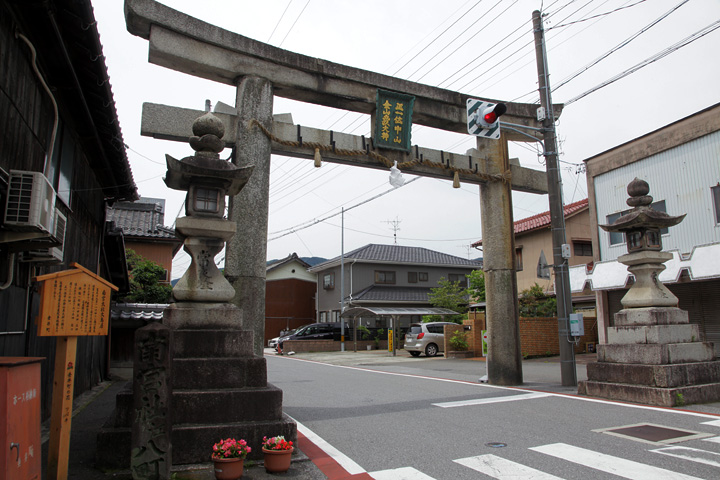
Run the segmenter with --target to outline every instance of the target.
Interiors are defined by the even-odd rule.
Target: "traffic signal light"
[[[473,135],[494,139],[500,139],[500,134],[499,117],[507,111],[506,105],[502,103],[491,103],[476,99],[467,99],[467,116],[468,132]]]

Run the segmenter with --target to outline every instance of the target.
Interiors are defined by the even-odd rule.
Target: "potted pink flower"
[[[271,438],[265,437],[263,439],[262,450],[264,454],[264,463],[267,472],[274,473],[286,472],[290,466],[292,453],[294,449],[292,441],[287,441],[284,436],[276,436]]]
[[[251,448],[244,439],[237,440],[232,438],[227,438],[216,443],[213,447],[211,456],[214,466],[214,473],[217,480],[236,480],[242,477],[243,474],[244,460],[251,451]]]

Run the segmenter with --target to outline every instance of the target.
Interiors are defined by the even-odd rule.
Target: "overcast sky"
[[[641,63],[658,56],[720,20],[720,0],[556,0],[381,0],[348,1],[336,0],[166,0],[161,3],[233,32],[291,51],[476,96],[538,104],[537,78],[531,18],[533,10],[544,9],[552,101],[567,104],[558,122],[565,204],[588,197],[582,160],[720,102],[720,29],[714,30],[628,76],[583,97],[575,98]],[[325,163],[317,170],[311,160],[273,156],[271,170],[268,259],[282,258],[294,252],[301,256],[335,257],[341,254],[341,210],[344,206],[344,247],[346,252],[370,243],[391,244],[397,227],[397,244],[423,247],[466,258],[482,256],[468,246],[482,237],[478,186],[464,184],[453,190],[451,181],[422,178],[353,209],[358,204],[392,189],[388,172]],[[147,63],[149,42],[126,32],[122,0],[94,0],[95,13],[133,174],[141,196],[166,198],[166,224],[171,226],[182,211],[183,193],[170,190],[163,184],[165,152],[179,158],[193,154],[189,145],[140,137],[140,116],[143,101],[202,110],[207,99],[234,105],[235,89]],[[372,126],[367,116],[275,98],[274,113],[292,113],[294,123],[367,136]],[[411,143],[460,154],[475,146],[475,138],[415,125]],[[515,221],[549,210],[547,196],[513,193]],[[510,143],[510,154],[528,168],[545,169],[535,143]],[[175,257],[173,278],[179,277],[190,262],[184,253]],[[312,226],[308,224],[338,214]],[[675,8],[667,17],[649,26]]]

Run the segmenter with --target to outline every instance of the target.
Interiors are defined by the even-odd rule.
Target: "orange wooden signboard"
[[[107,335],[108,328],[111,290],[119,290],[114,285],[74,262],[73,269],[36,277],[35,281],[42,282],[40,289],[41,296],[40,313],[37,319],[39,336],[68,336]]]
[[[51,419],[48,458],[47,479],[62,480],[67,479],[75,372],[77,336],[104,336],[108,334],[109,314],[111,290],[119,290],[115,286],[76,263],[72,263],[73,269],[36,277],[34,280],[40,282],[41,305],[37,320],[39,336],[57,336]]]

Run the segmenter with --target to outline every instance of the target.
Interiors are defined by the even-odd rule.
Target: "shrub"
[[[469,349],[469,345],[467,341],[466,335],[464,331],[456,331],[452,336],[449,341],[451,347],[453,351],[466,351]]]

